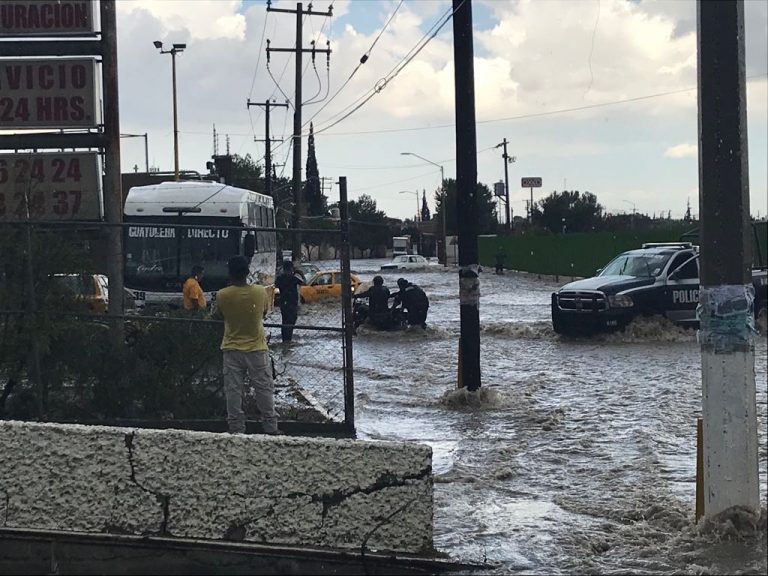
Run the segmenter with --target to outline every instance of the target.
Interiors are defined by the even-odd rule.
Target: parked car
[[[82,310],[101,314],[106,313],[108,305],[108,281],[106,275],[96,274],[57,274],[52,276],[52,292],[56,298],[63,298],[64,307],[78,311]]]
[[[381,270],[396,270],[400,269],[411,270],[422,270],[434,265],[422,255],[401,255],[399,256],[395,256],[392,261],[381,266]]]
[[[300,287],[300,298],[302,303],[307,302],[313,302],[328,298],[341,298],[341,271],[335,270],[317,272],[307,283],[307,285]],[[352,293],[362,284],[360,280],[356,275],[351,274]]]
[[[685,326],[696,327],[698,323],[696,312],[699,299],[699,249],[689,242],[643,244],[641,249],[633,250],[621,254],[608,263],[595,277],[579,280],[565,285],[551,296],[551,308],[553,328],[557,333],[566,334],[621,330],[637,316],[663,315],[672,321]],[[768,271],[764,270],[753,270],[753,285],[755,289],[754,313],[758,319],[766,314],[766,292],[768,288]]]

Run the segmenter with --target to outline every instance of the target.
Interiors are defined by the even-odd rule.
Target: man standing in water
[[[275,280],[275,286],[280,292],[280,307],[282,320],[281,333],[283,343],[292,341],[293,327],[296,322],[298,314],[299,294],[299,286],[306,284],[294,273],[294,268],[291,261],[286,260],[283,263],[282,273]]]
[[[248,285],[246,280],[249,273],[248,261],[242,255],[229,258],[228,267],[231,285],[218,291],[213,317],[224,320],[225,325],[221,348],[223,352],[223,374],[227,411],[228,428],[230,433],[246,433],[245,415],[242,409],[244,382],[247,375],[255,393],[256,405],[261,415],[264,432],[271,435],[278,434],[277,417],[274,407],[274,387],[269,354],[262,320],[268,311],[268,299],[265,287],[258,285]]]
[[[403,309],[407,310],[407,321],[410,326],[417,325],[426,330],[426,321],[429,305],[429,301],[424,291],[418,286],[409,282],[404,277],[397,280],[399,291],[393,294],[394,300],[393,309],[401,304]]]

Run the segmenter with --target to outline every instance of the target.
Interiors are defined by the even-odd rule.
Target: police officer
[[[394,294],[394,308],[401,304],[403,309],[407,310],[407,321],[409,325],[419,325],[426,330],[426,321],[429,304],[428,298],[423,290],[416,285],[411,283],[403,278],[397,280],[399,291]]]
[[[294,273],[293,263],[287,260],[283,264],[283,271],[275,280],[275,286],[280,292],[280,306],[282,319],[281,336],[283,342],[291,342],[294,326],[296,322],[298,314],[299,294],[299,286],[304,285],[304,281]]]
[[[389,289],[383,285],[383,279],[380,275],[373,278],[373,285],[369,289],[354,295],[354,299],[367,297],[369,302],[369,317],[370,321],[375,327],[385,330],[389,328],[391,324],[391,313],[388,302],[390,295]]]

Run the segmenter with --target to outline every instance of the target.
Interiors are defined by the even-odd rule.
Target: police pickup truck
[[[699,248],[688,242],[643,244],[642,248],[622,253],[611,261],[594,277],[575,281],[565,285],[551,296],[552,321],[554,330],[561,334],[578,334],[621,330],[636,316],[662,315],[679,324],[696,328],[698,324],[696,313],[699,297]],[[768,272],[764,270],[753,270],[753,284],[755,288],[755,316],[765,315],[768,285]]]

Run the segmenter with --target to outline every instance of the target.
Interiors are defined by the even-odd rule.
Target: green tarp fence
[[[628,231],[581,233],[551,235],[524,234],[512,236],[484,236],[479,238],[480,264],[487,268],[494,268],[499,247],[504,251],[504,268],[509,269],[549,275],[590,277],[594,275],[596,270],[606,265],[613,257],[622,252],[638,248],[645,242],[677,242],[685,235],[684,239],[694,243],[698,242],[697,232],[690,224],[674,223],[668,227],[645,231]],[[756,267],[765,267],[768,256],[768,223],[760,222],[755,224],[752,236],[753,248],[753,262]]]

